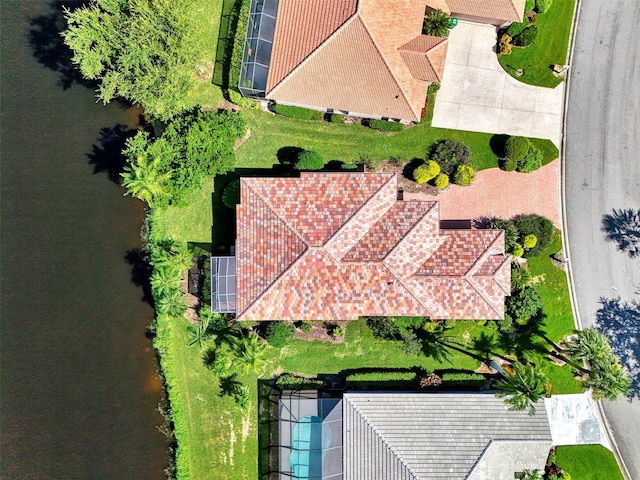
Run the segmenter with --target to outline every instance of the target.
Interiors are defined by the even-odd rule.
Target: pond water
[[[144,302],[142,290],[131,282],[131,266],[125,260],[126,253],[140,247],[139,233],[144,211],[140,201],[123,196],[123,190],[104,173],[96,173],[88,158],[104,127],[137,124],[139,112],[114,103],[107,107],[97,104],[93,91],[76,83],[65,89],[61,85],[61,74],[42,65],[34,56],[30,32],[38,23],[42,32],[34,48],[55,66],[60,58],[55,50],[47,51],[43,37],[55,45],[57,31],[46,15],[52,3],[39,0],[2,0],[1,133],[1,293],[1,479],[162,479],[166,460],[166,439],[156,428],[162,421],[157,409],[161,386],[156,374],[156,359],[144,330],[152,318],[152,309]]]

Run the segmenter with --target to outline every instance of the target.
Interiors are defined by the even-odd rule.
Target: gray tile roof
[[[343,467],[345,480],[375,479],[380,480],[475,479],[473,480],[513,478],[513,472],[528,468],[543,468],[552,441],[545,409],[541,401],[536,415],[530,416],[525,412],[512,412],[507,410],[502,400],[489,393],[367,393],[345,393],[343,405]]]

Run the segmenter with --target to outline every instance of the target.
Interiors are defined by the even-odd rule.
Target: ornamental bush
[[[521,160],[517,162],[517,171],[524,173],[530,173],[542,167],[543,161],[544,156],[541,150],[536,147],[532,146],[529,150],[526,156]]]
[[[337,124],[343,124],[345,123],[345,119],[343,115],[337,114],[331,114],[330,119],[330,123]]]
[[[290,341],[295,331],[295,328],[292,324],[284,322],[271,322],[267,328],[266,333],[266,340],[272,347],[281,348],[287,345]]]
[[[404,129],[404,125],[398,122],[395,122],[377,119],[370,119],[368,122],[368,126],[372,129],[380,131],[400,131]]]
[[[474,169],[468,165],[459,165],[456,169],[453,178],[453,183],[462,186],[468,186],[472,184],[474,179],[475,173]]]
[[[296,170],[321,170],[324,166],[324,160],[322,156],[318,153],[314,151],[308,150],[303,150],[298,156],[295,166]]]
[[[471,158],[471,152],[469,146],[464,143],[451,140],[445,140],[437,143],[435,147],[432,150],[431,155],[428,155],[430,159],[438,163],[440,167],[441,172],[449,176],[453,174],[458,165],[469,165]]]
[[[548,11],[552,4],[552,0],[535,0],[536,5],[536,9],[538,13],[544,13]]]
[[[538,215],[532,214],[528,215],[519,216],[514,219],[514,224],[518,230],[520,239],[524,239],[527,235],[532,234],[536,236],[537,240],[537,244],[523,253],[523,257],[530,257],[540,255],[548,248],[551,243],[555,227],[549,219]]]
[[[525,3],[525,7],[524,12],[525,14],[531,12],[535,7],[535,0],[526,0]]]
[[[517,229],[513,221],[508,219],[494,218],[489,220],[486,224],[484,228],[487,229],[497,229],[505,231],[505,249],[507,253],[512,253],[514,248],[517,243],[519,234]]]
[[[522,257],[524,253],[524,249],[523,248],[520,244],[516,243],[513,247],[512,252],[511,252],[514,257],[518,258]]]
[[[449,15],[445,12],[439,9],[437,9],[425,16],[423,26],[423,34],[440,37],[447,37],[449,33]]]
[[[240,203],[240,180],[236,179],[230,183],[224,188],[222,196],[222,202],[227,208],[234,209],[237,204]]]
[[[514,171],[516,170],[518,166],[518,162],[516,160],[509,158],[508,158],[501,162],[501,165],[502,169],[508,172]]]
[[[529,139],[525,137],[517,136],[510,136],[505,143],[505,156],[510,159],[518,162],[524,159],[528,152],[531,147],[531,144]]]
[[[530,249],[535,247],[537,243],[537,237],[533,234],[529,234],[524,237],[523,242],[523,247],[526,249]]]
[[[298,119],[303,120],[322,120],[324,115],[323,112],[320,111],[293,106],[288,105],[276,104],[274,108],[275,113],[286,117]]]
[[[371,330],[374,337],[384,339],[393,339],[397,337],[398,333],[398,328],[392,317],[368,317],[366,320],[367,325]]]
[[[510,25],[507,30],[506,33],[512,38],[520,33],[526,28],[529,26],[529,19],[525,17],[522,22],[515,22]]]
[[[414,170],[413,175],[414,180],[419,184],[423,184],[435,178],[440,172],[440,166],[435,161],[429,160],[423,164],[419,166]]]
[[[508,314],[521,324],[526,322],[533,317],[537,315],[542,308],[543,304],[542,298],[536,289],[531,286],[513,292],[511,296],[505,298],[505,307]]]
[[[449,184],[449,176],[443,173],[439,173],[435,178],[434,181],[434,185],[440,190],[445,189]]]
[[[538,27],[534,24],[532,24],[517,35],[513,37],[512,42],[514,46],[523,47],[529,46],[533,44],[537,36],[538,32]]]

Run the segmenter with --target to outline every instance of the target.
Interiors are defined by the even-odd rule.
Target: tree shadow
[[[39,63],[49,69],[59,73],[59,85],[65,90],[69,89],[72,85],[77,84],[93,89],[97,88],[97,82],[84,78],[72,61],[73,53],[64,43],[61,33],[67,28],[67,22],[64,13],[63,6],[73,11],[89,3],[88,1],[72,1],[54,0],[49,3],[47,12],[34,18],[30,19],[30,29],[28,35],[29,43],[34,56]]]
[[[415,169],[419,166],[425,163],[423,159],[415,158],[405,165],[402,171],[402,175],[406,178],[410,180],[414,180],[413,175]]]
[[[122,153],[127,140],[135,135],[138,130],[130,128],[123,124],[118,124],[112,127],[103,127],[100,131],[100,135],[96,143],[92,147],[92,152],[87,155],[90,165],[93,165],[94,174],[102,173],[106,173],[112,182],[119,184],[121,179],[120,175],[124,170],[126,163],[126,158]]]
[[[505,148],[506,140],[511,136],[502,134],[497,134],[490,137],[489,145],[493,153],[499,158],[505,157]]]
[[[234,397],[240,394],[243,386],[241,382],[237,380],[237,374],[233,373],[232,375],[220,378],[220,390],[219,397],[227,396]]]
[[[605,335],[623,365],[627,370],[632,380],[631,390],[629,394],[631,398],[640,396],[640,303],[636,301],[624,302],[617,298],[609,299],[601,297],[599,301],[601,306],[596,313],[596,328]]]
[[[229,88],[230,79],[231,63],[234,47],[235,33],[237,29],[242,0],[224,0],[222,8],[223,13],[220,17],[219,33],[213,74],[212,83],[224,89]]]
[[[295,146],[288,146],[280,148],[277,152],[277,157],[280,164],[284,166],[288,166],[293,167],[297,161],[299,156],[304,150],[303,148]]]
[[[605,214],[602,219],[601,231],[605,233],[605,239],[616,244],[618,250],[626,254],[631,258],[635,258],[640,256],[640,210],[628,209],[613,210],[611,214]]]
[[[124,258],[127,263],[131,266],[131,280],[133,284],[143,289],[143,297],[140,299],[153,307],[155,306],[151,289],[150,279],[153,271],[153,268],[149,261],[147,254],[141,249],[138,248],[127,251]]]

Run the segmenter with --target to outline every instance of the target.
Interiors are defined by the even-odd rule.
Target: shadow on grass
[[[492,151],[499,159],[505,157],[505,148],[506,140],[511,136],[502,134],[496,134],[491,137],[489,144]]]
[[[631,390],[629,396],[640,398],[640,303],[636,301],[628,302],[621,301],[620,298],[608,299],[603,297],[599,299],[601,305],[596,314],[596,328],[605,334],[618,357],[632,379]]]

